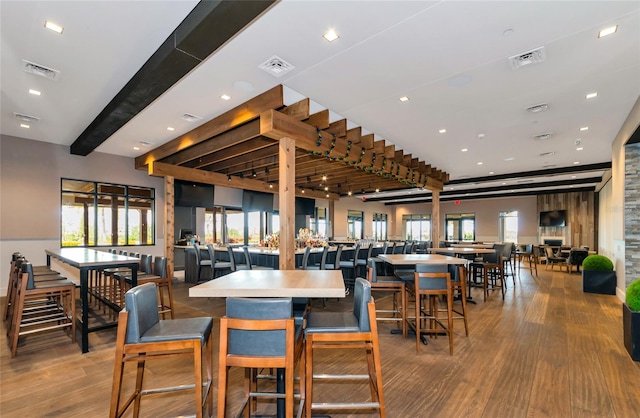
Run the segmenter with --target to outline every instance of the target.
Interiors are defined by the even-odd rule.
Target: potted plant
[[[584,259],[582,264],[583,270],[582,274],[583,282],[583,292],[616,295],[616,275],[612,261],[604,255],[590,255]]]
[[[623,323],[624,341],[625,347],[633,360],[636,361],[640,361],[640,280],[636,280],[627,287],[625,299],[625,303],[623,303]]]

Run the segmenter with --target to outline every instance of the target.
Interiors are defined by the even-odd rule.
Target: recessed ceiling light
[[[133,149],[135,150],[139,150],[140,148],[136,146],[134,146]]]
[[[461,149],[462,152],[466,152],[469,150],[466,148]]]
[[[494,174],[494,171],[490,171],[489,174],[492,175]]]
[[[375,190],[376,193],[380,192],[380,190],[381,189],[377,188]]]
[[[229,96],[225,94],[224,94],[220,96],[221,99],[227,101],[231,99],[231,96]]]
[[[446,129],[440,129],[438,132],[441,134],[443,134],[447,132]]]
[[[33,95],[40,96],[41,94],[41,92],[37,90],[31,89],[29,89],[29,93]]]
[[[24,124],[20,124],[20,127],[23,128],[30,128],[30,125]]]
[[[333,29],[328,30],[323,36],[327,41],[332,42],[340,37],[339,36]]]
[[[44,23],[45,28],[49,29],[57,33],[62,34],[64,28],[54,23],[49,21],[45,21],[45,25]]]
[[[604,29],[599,32],[598,37],[599,38],[615,33],[617,30],[617,25],[616,25]]]
[[[167,130],[169,131],[173,131],[176,129],[172,127],[167,127]]]
[[[504,185],[508,184],[505,182],[500,183],[503,185]]]
[[[583,147],[577,147],[576,150],[579,151],[583,150]]]
[[[580,162],[578,161],[574,161],[573,164],[576,165],[580,164]]]
[[[578,176],[572,175],[571,178],[574,179]]]
[[[479,133],[477,136],[478,139],[482,139],[485,138],[485,134],[483,133]]]
[[[587,126],[583,127],[582,128],[581,126],[580,131],[586,131],[590,128]]]
[[[410,100],[408,96],[403,96],[398,99],[402,102],[406,102]]]
[[[477,165],[483,165],[483,162],[477,162]]]
[[[590,93],[585,96],[587,100],[588,99],[589,99],[597,97],[598,93],[596,92],[592,92],[594,93]]]
[[[512,157],[508,157],[503,160],[505,161],[512,161],[516,158]]]

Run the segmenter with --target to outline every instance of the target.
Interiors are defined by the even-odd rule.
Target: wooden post
[[[279,270],[295,270],[295,140],[291,138],[285,137],[279,140],[279,205],[280,227],[279,256]]]
[[[164,255],[167,259],[167,270],[169,278],[173,278],[174,266],[174,244],[175,240],[174,231],[174,176],[166,176],[164,179],[165,214],[164,249]]]
[[[432,207],[431,232],[432,248],[439,248],[440,244],[440,203],[439,198],[440,190],[432,190]]]
[[[328,236],[327,238],[335,239],[334,233],[335,223],[334,219],[335,211],[335,200],[329,200],[328,216],[329,222],[329,227]]]

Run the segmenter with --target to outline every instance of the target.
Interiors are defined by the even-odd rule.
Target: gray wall
[[[86,157],[77,156],[69,154],[69,147],[4,135],[0,135],[0,263],[2,271],[6,273],[9,268],[10,255],[15,251],[21,251],[33,264],[44,264],[46,260],[44,249],[60,248],[60,182],[62,177],[94,181],[103,181],[131,185],[154,187],[156,191],[156,246],[137,247],[142,251],[156,255],[163,255],[164,221],[164,184],[163,179],[148,176],[145,171],[134,170],[134,159],[95,152]],[[7,275],[2,273],[0,283],[0,294],[6,294]]]

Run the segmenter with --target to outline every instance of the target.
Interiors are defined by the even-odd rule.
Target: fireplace
[[[542,242],[546,245],[557,247],[562,246],[564,243],[564,239],[563,241],[562,237],[558,237],[560,238],[545,238]]]

